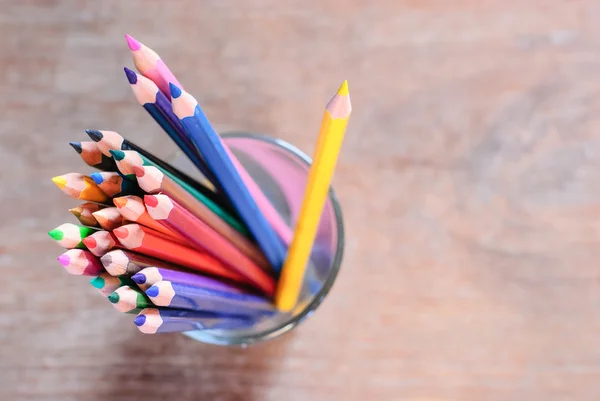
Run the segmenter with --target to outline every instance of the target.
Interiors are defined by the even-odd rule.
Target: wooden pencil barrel
[[[331,187],[327,202],[323,211],[297,306],[290,313],[279,313],[256,321],[252,326],[247,328],[226,330],[222,329],[194,331],[183,333],[200,342],[222,345],[247,345],[275,338],[293,329],[316,310],[331,289],[340,269],[344,250],[344,228],[341,207]],[[311,159],[295,147],[281,140],[260,135],[241,132],[231,132],[222,134],[223,139],[234,154],[289,226],[293,229],[299,214],[308,176]],[[192,176],[197,173],[197,169],[182,153],[174,157],[171,164]]]

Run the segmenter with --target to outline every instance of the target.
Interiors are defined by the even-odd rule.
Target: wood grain
[[[122,1],[0,0],[0,185],[0,268],[4,290],[0,294],[0,400],[236,400],[577,401],[600,400],[600,223],[600,5],[597,1],[353,0]],[[84,128],[113,129],[161,155],[174,149],[167,138],[136,103],[121,69],[132,64],[123,36],[127,31],[162,54],[185,87],[199,99],[210,119],[222,128],[243,129],[280,136],[310,153],[326,101],[344,79],[349,79],[354,111],[334,183],[344,207],[348,240],[343,270],[334,289],[317,314],[291,334],[270,343],[240,350],[202,345],[181,336],[142,336],[82,279],[67,276],[54,259],[60,252],[44,232],[71,218],[66,209],[75,206],[50,183],[50,177],[84,168],[67,141],[85,139]]]

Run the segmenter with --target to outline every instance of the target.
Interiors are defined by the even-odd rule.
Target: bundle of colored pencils
[[[93,276],[91,282],[120,312],[138,314],[133,321],[142,333],[180,332],[193,330],[246,328],[276,313],[290,312],[296,304],[351,110],[346,81],[327,105],[299,217],[293,232],[212,127],[197,102],[182,86],[159,56],[154,51],[127,35],[127,41],[138,73],[126,68],[125,73],[136,99],[176,144],[202,174],[203,180],[194,179],[113,131],[86,130],[92,141],[70,142],[86,164],[98,170],[89,174],[69,173],[51,179],[67,195],[84,203],[70,210],[80,224],[66,223],[50,231],[49,235],[62,247],[68,249],[57,259],[71,275]]]

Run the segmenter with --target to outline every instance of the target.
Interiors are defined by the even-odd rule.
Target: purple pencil
[[[218,314],[230,314],[248,316],[261,316],[273,314],[275,310],[273,305],[265,299],[261,297],[248,294],[243,294],[227,293],[191,285],[174,283],[162,280],[145,291],[147,295],[155,305],[165,307],[208,312],[212,312]]]
[[[222,329],[230,330],[246,328],[252,325],[254,321],[246,317],[236,316],[221,316],[210,313],[186,310],[147,308],[142,310],[134,320],[134,323],[142,333],[148,334],[192,331],[199,330]]]
[[[241,294],[245,292],[238,287],[199,274],[161,267],[156,267],[147,267],[132,276],[132,280],[141,288],[145,290],[157,283],[161,281],[168,281],[173,283],[197,286],[197,287],[229,293],[236,293]]]

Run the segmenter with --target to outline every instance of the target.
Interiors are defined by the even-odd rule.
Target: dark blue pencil
[[[182,332],[200,330],[220,329],[225,330],[231,330],[248,328],[254,324],[255,320],[246,317],[231,315],[219,315],[212,313],[186,310],[155,308],[147,308],[142,310],[134,320],[134,323],[142,333],[148,334]]]
[[[189,139],[185,130],[178,118],[173,113],[170,102],[153,81],[125,67],[124,70],[133,92],[137,100],[164,130],[207,179],[214,185],[214,177],[210,171],[206,164]]]
[[[243,181],[226,151],[221,140],[200,108],[197,101],[189,94],[171,83],[170,87],[173,112],[179,118],[194,144],[209,166],[226,194],[229,198],[273,268],[274,272],[279,272],[286,255],[286,250],[282,242],[264,216]]]
[[[203,287],[187,284],[181,284],[163,280],[156,283],[144,292],[151,300],[157,306],[200,311],[206,311],[221,314],[234,314],[248,316],[261,316],[270,315],[275,312],[274,306],[264,298],[254,295],[220,291]]]

